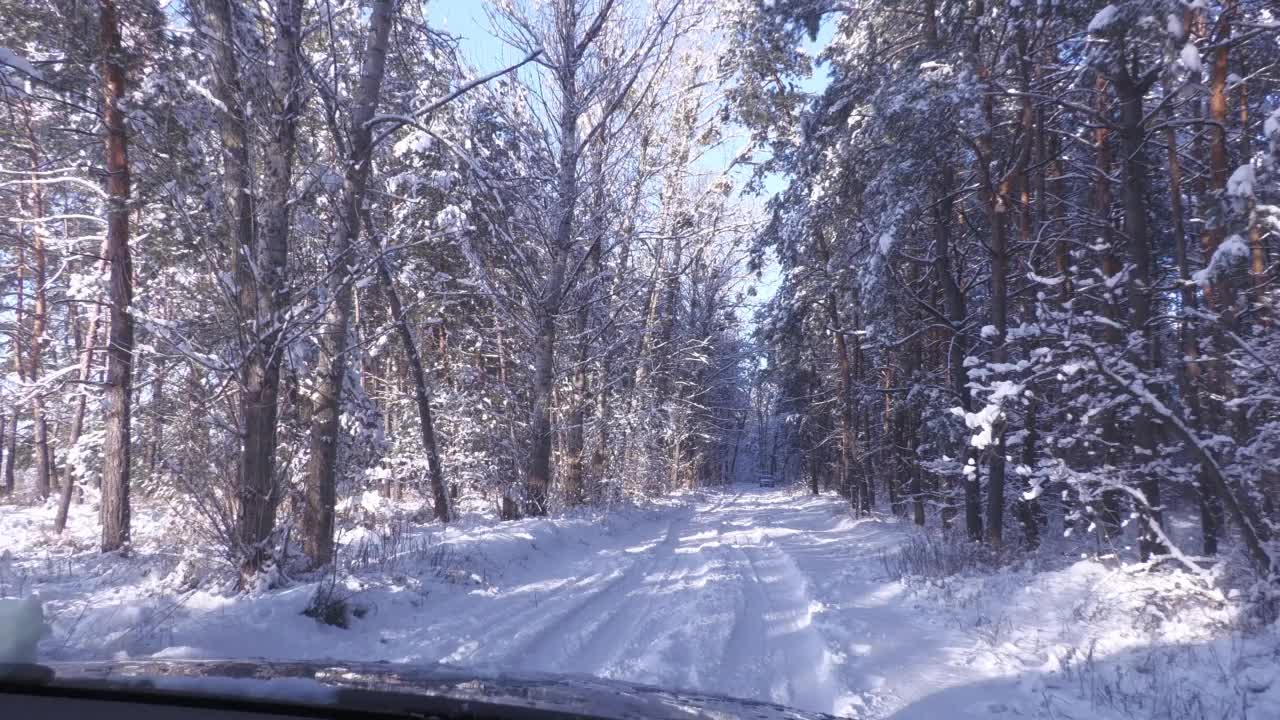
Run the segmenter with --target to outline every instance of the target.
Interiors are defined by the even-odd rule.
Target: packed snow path
[[[397,661],[444,662],[460,666],[581,674],[772,701],[804,709],[857,717],[932,717],[931,693],[979,680],[953,649],[972,640],[944,630],[910,606],[901,584],[885,581],[881,554],[895,550],[909,528],[895,522],[852,520],[843,500],[832,496],[814,497],[785,490],[738,486],[724,492],[690,496],[659,511],[612,519],[602,527],[553,521],[527,521],[508,530],[527,542],[528,554],[514,554],[484,588],[442,598],[433,594],[413,619],[383,630],[384,652],[376,657]],[[959,711],[952,698],[942,706],[951,717]],[[979,703],[975,717],[987,717],[986,707]],[[346,649],[333,651],[335,657],[351,656]]]
[[[676,508],[659,522],[644,525],[564,569],[571,571],[566,577],[533,582],[513,591],[538,594],[518,612],[503,612],[499,618],[480,613],[469,618],[467,636],[444,660],[462,665],[489,664],[524,670],[570,672],[726,693],[732,696],[767,699],[806,709],[829,711],[848,703],[850,690],[837,669],[842,653],[813,623],[825,606],[811,594],[812,583],[790,552],[798,539],[809,554],[824,542],[814,524],[831,524],[830,513],[806,511],[780,493],[745,493],[715,497]]]
[[[54,629],[41,648],[52,659],[121,657],[318,659],[434,663],[498,670],[575,673],[777,702],[798,708],[854,717],[988,717],[991,709],[972,692],[985,678],[965,657],[974,642],[914,606],[902,584],[886,580],[881,555],[896,548],[911,528],[891,521],[852,519],[840,498],[748,486],[666,500],[650,509],[617,511],[599,515],[499,523],[475,519],[448,526],[412,526],[413,541],[386,548],[387,537],[348,535],[341,540],[346,557],[364,557],[340,592],[360,611],[347,629],[322,625],[300,614],[317,590],[314,581],[246,597],[212,589],[173,591],[173,554],[144,548],[131,560],[83,554],[85,564],[40,585]]]

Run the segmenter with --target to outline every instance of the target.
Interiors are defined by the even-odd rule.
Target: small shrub
[[[341,596],[337,591],[336,576],[331,576],[318,585],[316,590],[302,614],[324,624],[345,629],[349,628],[352,615],[352,608],[348,598]]]
[[[975,543],[952,536],[945,536],[928,533],[914,534],[894,552],[880,554],[881,563],[889,579],[900,580],[908,578],[940,579],[971,572],[980,568],[991,567],[997,564],[996,559],[989,549]]]

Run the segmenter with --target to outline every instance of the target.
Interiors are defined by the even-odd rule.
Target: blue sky
[[[491,22],[485,11],[487,3],[483,0],[429,0],[427,15],[431,25],[458,37],[463,58],[480,75],[520,60],[521,54],[494,36]],[[745,133],[741,138],[735,138],[703,156],[700,163],[710,172],[717,172],[727,165],[732,156],[741,148],[745,137]],[[775,266],[770,263],[758,285],[759,301],[767,301],[776,291],[780,280]],[[786,178],[776,175],[765,178],[765,195],[748,200],[763,205],[768,198],[785,188]],[[825,67],[819,67],[814,76],[802,84],[809,92],[819,92],[829,82]],[[816,42],[804,44],[807,51],[816,52],[830,41],[833,27],[826,23],[822,28]]]
[[[487,4],[484,0],[429,0],[427,15],[432,25],[458,37],[464,59],[481,75],[519,60],[521,55],[494,36],[491,23],[485,11]],[[715,171],[726,165],[742,144],[730,142],[703,157],[708,170]],[[801,84],[811,92],[819,92],[829,82],[825,67],[819,67],[814,76]],[[815,52],[829,42],[832,32],[831,24],[824,24],[815,43],[804,43],[808,51]],[[785,178],[774,176],[765,180],[766,197],[778,192],[785,186]]]
[[[487,72],[498,67],[508,58],[517,59],[514,52],[492,34],[491,26],[484,9],[486,4],[483,0],[429,0],[427,8],[428,19],[432,26],[460,37],[460,45],[466,60],[480,72]]]

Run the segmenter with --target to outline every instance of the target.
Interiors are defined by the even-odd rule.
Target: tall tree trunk
[[[1271,319],[1267,293],[1267,249],[1263,239],[1263,214],[1259,213],[1256,194],[1251,193],[1245,199],[1246,234],[1249,249],[1248,278],[1247,282],[1249,305],[1261,324],[1269,324]],[[1238,82],[1239,92],[1240,152],[1239,156],[1243,163],[1253,164],[1252,134],[1249,128],[1249,81],[1243,79]],[[1239,75],[1247,79],[1250,74],[1242,58],[1239,62]]]
[[[100,12],[101,71],[108,203],[107,258],[110,264],[109,290],[110,310],[110,329],[108,337],[106,383],[106,411],[104,429],[102,490],[100,510],[102,529],[102,552],[126,549],[130,539],[130,497],[131,391],[133,351],[132,274],[129,245],[129,217],[130,175],[124,114],[121,106],[125,92],[125,60],[115,0],[99,0]]]
[[[12,351],[13,372],[21,382],[26,379],[23,354],[25,321],[25,312],[26,260],[25,243],[19,242],[17,246],[16,279],[16,298],[14,312],[14,333],[11,345]],[[18,410],[16,401],[10,419],[9,443],[4,468],[4,483],[8,493],[12,493],[16,485],[15,470]]]
[[[527,512],[532,515],[545,515],[547,511],[551,481],[551,464],[552,432],[550,406],[553,387],[554,351],[556,335],[556,315],[558,311],[558,301],[540,306],[536,325],[533,351],[534,357],[534,372],[532,380],[532,406],[530,432],[532,444],[527,467]],[[563,282],[564,268],[558,262],[550,280],[555,294],[559,295],[559,286]]]
[[[528,512],[533,515],[546,515],[552,482],[551,454],[552,436],[551,408],[554,379],[556,324],[569,285],[568,266],[575,246],[574,217],[579,195],[578,166],[581,152],[578,124],[584,108],[578,85],[578,74],[586,48],[594,41],[613,8],[611,1],[599,9],[598,14],[583,35],[579,37],[579,4],[567,3],[557,6],[554,43],[556,47],[555,83],[559,100],[557,124],[556,218],[549,244],[553,257],[551,266],[534,304],[534,371],[531,392],[530,434],[532,443],[526,467],[527,499]]]
[[[275,468],[280,378],[283,356],[282,339],[283,311],[289,301],[285,278],[290,230],[290,198],[297,119],[302,106],[299,79],[302,0],[280,0],[275,10],[275,35],[272,46],[271,98],[272,120],[262,156],[264,175],[260,194],[262,223],[256,234],[253,224],[254,202],[249,193],[248,137],[234,56],[226,59],[225,71],[232,82],[223,92],[236,97],[235,105],[228,105],[228,122],[241,125],[230,152],[240,157],[227,162],[229,193],[242,193],[242,199],[229,207],[240,243],[236,259],[239,310],[245,338],[239,408],[243,423],[237,483],[240,505],[239,542],[243,545],[242,574],[245,579],[259,571],[271,552],[266,545],[275,526],[276,510],[282,494]],[[229,53],[234,47],[224,43],[224,50]],[[223,129],[224,144],[229,133]]]
[[[601,246],[604,241],[605,225],[604,173],[603,168],[604,156],[602,139],[591,154],[591,178],[595,189],[591,204],[591,245],[587,258],[590,277],[579,297],[580,304],[576,319],[576,335],[577,349],[572,380],[572,394],[570,398],[569,426],[567,430],[565,442],[566,467],[564,485],[565,503],[570,506],[581,504],[585,499],[585,429],[587,410],[589,406],[588,371],[592,335],[591,309],[599,300],[596,292],[601,271]]]
[[[28,145],[28,158],[32,174],[28,200],[31,217],[31,253],[33,276],[31,326],[28,344],[26,378],[34,386],[41,380],[44,351],[47,341],[48,316],[46,235],[45,218],[47,214],[44,187],[39,181],[39,173],[43,162],[40,142],[32,122],[32,110],[29,103],[24,103],[24,122]],[[32,396],[32,424],[35,442],[36,470],[35,488],[38,497],[43,500],[50,494],[50,454],[48,424],[46,418],[46,390],[35,386]]]
[[[860,495],[859,506],[864,513],[870,513],[875,507],[873,453],[864,451],[861,458],[860,482],[856,483]],[[855,426],[854,428],[855,448],[869,448],[874,446],[869,403],[860,403],[855,398],[854,405]],[[854,334],[853,339],[852,357],[854,364],[854,387],[863,386],[866,381],[866,359],[863,352],[860,335]],[[856,328],[864,327],[859,311],[859,300],[855,297],[852,303],[853,309],[852,326]],[[860,409],[862,418],[861,427],[866,430],[865,441],[858,443],[857,439],[862,436],[857,425],[857,419]]]
[[[306,482],[306,498],[302,521],[304,550],[315,565],[324,565],[332,560],[341,395],[346,373],[347,338],[352,298],[351,293],[355,243],[360,235],[361,216],[371,164],[372,139],[370,123],[378,105],[385,67],[387,42],[398,0],[374,0],[369,18],[363,65],[349,128],[349,148],[346,156],[343,188],[332,237],[333,257],[329,274],[327,306],[324,314],[316,399],[310,437],[310,462]]]
[[[833,292],[826,295],[826,308],[833,330],[838,372],[837,379],[837,391],[839,395],[840,446],[840,490],[858,510],[856,500],[854,465],[857,451],[853,425],[852,386],[851,367],[845,329],[841,325],[836,296]]]
[[[947,361],[951,386],[962,410],[967,413],[972,411],[972,399],[968,379],[968,370],[963,363],[969,348],[968,338],[964,330],[967,312],[963,291],[952,268],[951,231],[953,171],[945,165],[939,194],[940,198],[935,207],[935,248],[934,269],[939,283],[943,289],[943,297],[951,336],[947,352]],[[974,467],[975,475],[966,474],[962,481],[964,489],[966,530],[970,537],[976,539],[981,538],[981,521],[979,488],[976,476],[976,460],[969,446],[964,450],[968,466]],[[950,519],[944,516],[944,525]]]
[[[909,490],[911,494],[911,500],[912,520],[915,525],[922,527],[926,524],[925,494],[923,470],[918,460],[919,436],[919,412],[914,412],[910,418],[911,425],[908,430],[907,445],[911,462],[909,469]]]
[[[1101,125],[1094,129],[1095,162],[1094,209],[1103,255],[1101,263],[1104,277],[1110,281],[1121,269],[1117,254],[1114,229],[1111,217],[1113,200],[1111,181],[1113,161],[1110,125]],[[1103,490],[1099,511],[1103,535],[1109,540],[1118,536],[1122,530],[1119,492]],[[1120,444],[1120,431],[1114,408],[1103,411],[1100,418],[1104,465],[1114,467]],[[1102,312],[1109,321],[1103,333],[1104,339],[1109,345],[1118,346],[1121,341],[1119,326],[1121,311],[1116,301],[1107,300]],[[1108,80],[1100,74],[1095,81],[1096,108],[1100,116],[1106,117],[1109,111]]]
[[[998,180],[994,174],[994,130],[996,126],[995,99],[998,91],[990,81],[990,69],[980,65],[979,74],[989,85],[983,99],[983,110],[986,122],[983,133],[977,138],[979,184],[990,225],[990,318],[996,334],[991,338],[993,363],[1002,364],[1007,361],[1006,341],[1008,304],[1008,213],[1011,200],[1010,183],[1024,172],[1030,147],[1031,105],[1024,92],[1022,124],[1024,130],[1018,151],[1017,167]],[[1003,544],[1006,457],[1003,413],[993,420],[992,443],[989,449],[985,538],[991,545],[998,548]],[[1022,57],[1026,55],[1025,38],[1019,28],[1019,50]]]
[[[1007,281],[1009,256],[1007,227],[1008,191],[1007,183],[1002,183],[989,200],[991,228],[991,279],[990,316],[996,333],[992,340],[992,363],[1002,364],[1007,362],[1007,352],[1005,345],[1008,300]],[[993,420],[992,437],[988,461],[986,540],[996,548],[1003,545],[1006,467],[1004,420],[1002,411],[999,417]]]
[[[1172,237],[1179,281],[1180,316],[1178,326],[1178,335],[1182,358],[1177,375],[1183,403],[1187,408],[1191,426],[1198,429],[1204,421],[1201,399],[1202,371],[1195,315],[1199,305],[1198,296],[1194,289],[1188,257],[1187,234],[1184,223],[1182,170],[1177,131],[1171,122],[1174,114],[1171,107],[1165,110],[1166,126],[1164,132],[1167,156]],[[1203,467],[1199,467],[1196,481],[1201,524],[1202,554],[1210,556],[1217,554],[1218,535],[1222,522],[1222,511],[1217,497]],[[1176,90],[1171,61],[1162,79],[1166,95]],[[1190,28],[1198,24],[1198,9],[1188,9],[1184,26]],[[1178,52],[1187,38],[1178,38],[1171,45],[1170,54]],[[1197,86],[1202,79],[1198,69],[1191,73],[1190,83]],[[1197,117],[1200,112],[1198,107],[1194,112]]]
[[[1227,229],[1226,188],[1229,170],[1227,139],[1228,107],[1227,87],[1229,71],[1230,2],[1219,21],[1220,32],[1216,38],[1218,46],[1213,53],[1209,85],[1209,150],[1210,190],[1215,199],[1204,237],[1204,260],[1208,263],[1225,238]],[[1234,320],[1233,306],[1235,289],[1230,273],[1224,272],[1218,274],[1216,281],[1206,293],[1210,298],[1212,307],[1222,313],[1224,323],[1231,327]]]
[[[1129,332],[1143,339],[1133,356],[1134,364],[1141,373],[1155,368],[1155,342],[1151,327],[1151,280],[1153,272],[1145,193],[1147,181],[1142,149],[1145,138],[1143,97],[1158,75],[1152,73],[1141,79],[1132,77],[1122,64],[1113,82],[1120,105],[1120,128],[1123,168],[1124,227],[1132,267],[1128,277],[1127,300],[1130,307]],[[1132,429],[1138,462],[1145,466],[1140,472],[1139,486],[1146,500],[1138,509],[1143,522],[1139,534],[1140,553],[1143,559],[1169,552],[1160,539],[1163,529],[1163,516],[1158,478],[1148,465],[1156,459],[1155,433],[1148,409],[1143,405],[1138,407],[1132,418]]]
[[[221,146],[224,215],[227,235],[234,254],[234,278],[239,328],[245,361],[240,376],[240,410],[245,422],[237,468],[234,539],[240,559],[242,579],[246,580],[259,570],[268,557],[267,540],[273,528],[278,492],[269,470],[271,459],[262,457],[268,437],[264,433],[263,413],[274,412],[274,402],[269,410],[258,396],[261,388],[253,387],[256,372],[261,370],[257,300],[258,292],[255,268],[258,258],[254,224],[254,197],[251,191],[252,167],[249,156],[249,129],[241,80],[236,40],[236,13],[232,0],[208,0],[202,9],[211,34],[207,40],[214,78],[214,93],[220,104],[219,127]]]

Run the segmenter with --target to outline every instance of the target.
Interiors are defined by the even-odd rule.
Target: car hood
[[[297,662],[238,660],[132,660],[49,664],[54,676],[47,685],[71,688],[139,688],[188,696],[237,697],[305,705],[335,705],[357,709],[419,716],[430,698],[479,702],[497,706],[601,718],[733,718],[815,720],[834,717],[826,714],[802,711],[771,703],[699,693],[678,691],[588,676],[477,671],[445,665],[415,665],[395,663]]]

